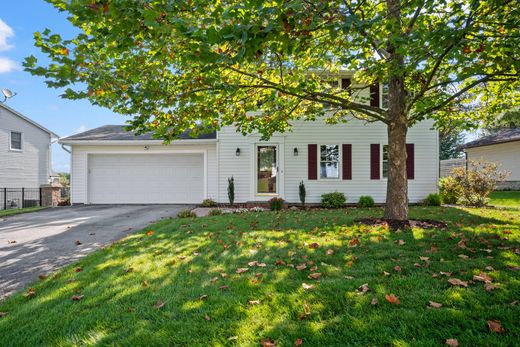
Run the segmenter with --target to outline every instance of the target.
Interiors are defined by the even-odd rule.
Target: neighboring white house
[[[349,202],[356,203],[360,195],[370,195],[379,203],[384,203],[386,196],[387,158],[386,154],[387,130],[384,124],[352,120],[345,124],[328,125],[321,121],[294,121],[291,132],[275,135],[268,141],[261,141],[258,133],[244,136],[231,127],[226,127],[215,133],[192,138],[186,133],[178,140],[169,145],[163,145],[161,140],[153,140],[149,134],[137,136],[124,131],[123,126],[109,125],[61,139],[62,144],[70,145],[72,149],[71,182],[71,200],[72,204],[133,203],[199,203],[207,197],[222,203],[228,203],[227,187],[229,178],[233,176],[235,183],[235,199],[237,203],[265,201],[277,195],[291,203],[299,202],[298,185],[303,180],[307,190],[307,203],[318,203],[323,193],[337,191],[345,193]],[[409,129],[407,138],[409,189],[409,202],[419,202],[430,193],[437,191],[438,171],[438,133],[433,127],[433,121],[426,120]],[[375,91],[373,87],[361,91],[372,105],[381,104],[383,88],[379,86]]]
[[[43,184],[48,184],[52,173],[51,166],[51,143],[53,139],[58,139],[58,135],[49,130],[9,107],[4,104],[0,104],[0,188],[38,188]]]
[[[520,189],[520,128],[504,130],[492,135],[486,136],[471,142],[467,143],[463,146],[468,160],[483,160],[498,163],[501,170],[509,171],[510,173],[506,181],[500,184],[499,188]]]

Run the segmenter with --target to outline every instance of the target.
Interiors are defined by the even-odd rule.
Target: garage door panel
[[[89,203],[200,203],[204,197],[204,159],[203,154],[90,154],[89,159]]]

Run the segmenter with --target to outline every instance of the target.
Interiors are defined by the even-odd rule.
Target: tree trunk
[[[384,215],[385,219],[402,221],[408,219],[408,187],[406,165],[406,138],[408,126],[406,110],[406,95],[404,69],[404,57],[396,51],[393,40],[389,40],[387,46],[389,69],[389,89],[387,119],[388,143],[388,174],[386,203]],[[394,39],[402,34],[401,25],[400,0],[387,0],[387,6],[388,18],[394,20],[391,34]]]

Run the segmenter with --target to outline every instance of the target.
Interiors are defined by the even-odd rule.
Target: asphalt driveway
[[[161,219],[175,216],[181,210],[188,207],[183,205],[93,205],[53,208],[31,213],[17,215],[0,219],[0,300],[38,279],[39,275],[46,274],[75,261],[95,250]]]

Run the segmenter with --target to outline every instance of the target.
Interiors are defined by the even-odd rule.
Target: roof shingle
[[[462,146],[462,148],[470,148],[483,146],[515,141],[520,141],[520,128],[509,129],[503,130],[495,134],[489,135],[473,141],[467,143]]]

